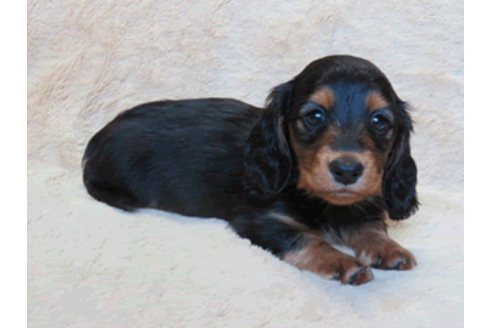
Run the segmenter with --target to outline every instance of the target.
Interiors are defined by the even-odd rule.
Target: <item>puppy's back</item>
[[[88,191],[95,199],[124,210],[130,211],[144,207],[153,207],[186,215],[208,217],[226,216],[229,210],[225,204],[232,203],[230,197],[237,197],[240,193],[243,168],[243,147],[250,130],[260,117],[262,110],[237,100],[212,98],[203,99],[155,102],[141,105],[121,113],[96,134],[89,142],[83,158],[83,171],[84,183]]]

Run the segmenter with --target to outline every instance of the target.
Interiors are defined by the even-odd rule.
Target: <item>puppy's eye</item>
[[[320,110],[315,110],[308,113],[304,116],[304,122],[310,127],[315,127],[319,125],[324,122],[325,118],[325,113]]]
[[[372,117],[371,122],[371,127],[377,132],[381,134],[382,134],[388,131],[390,127],[390,123],[388,119],[382,115],[376,115]]]

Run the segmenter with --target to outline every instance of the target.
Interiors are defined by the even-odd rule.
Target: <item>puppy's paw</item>
[[[326,243],[313,243],[298,251],[287,254],[282,259],[302,270],[307,270],[315,273],[326,279],[332,279],[339,280],[342,284],[359,285],[366,283],[374,279],[372,272],[370,267],[357,258],[338,251]]]
[[[330,279],[339,280],[342,284],[357,285],[361,285],[371,281],[375,278],[374,277],[371,268],[355,257],[342,253],[341,253],[336,256],[331,256],[324,261],[320,267],[317,273],[322,276]]]
[[[409,270],[413,268],[417,265],[417,261],[412,253],[391,240],[380,246],[363,250],[359,256],[362,261],[373,268],[385,270]]]

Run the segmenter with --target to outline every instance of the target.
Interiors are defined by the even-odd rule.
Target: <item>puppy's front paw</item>
[[[366,264],[374,268],[385,270],[409,270],[416,266],[417,262],[413,254],[392,240],[389,240],[378,247],[371,247],[362,251],[358,257]]]
[[[315,273],[327,279],[339,280],[342,284],[359,285],[369,282],[374,279],[371,269],[359,259],[336,250],[326,243],[309,245],[302,250],[290,253],[283,257],[284,260],[302,270],[307,270]]]
[[[372,281],[374,277],[370,268],[355,257],[342,253],[338,256],[332,257],[322,264],[319,274],[340,281],[342,284],[359,285]]]

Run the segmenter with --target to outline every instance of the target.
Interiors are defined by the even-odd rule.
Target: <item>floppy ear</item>
[[[261,197],[266,200],[278,195],[286,186],[290,178],[292,167],[292,161],[290,151],[284,126],[284,117],[290,106],[290,95],[292,87],[290,83],[285,83],[274,88],[269,95],[267,99],[267,104],[261,119],[252,129],[246,144],[245,161],[244,186],[251,193]]]
[[[417,210],[419,205],[416,194],[417,174],[417,168],[415,162],[411,156],[410,143],[410,134],[413,130],[411,119],[406,111],[405,104],[401,103],[399,107],[399,114],[401,122],[397,136],[385,167],[383,178],[383,195],[385,207],[388,212],[389,216],[392,220],[402,220],[408,218]]]

